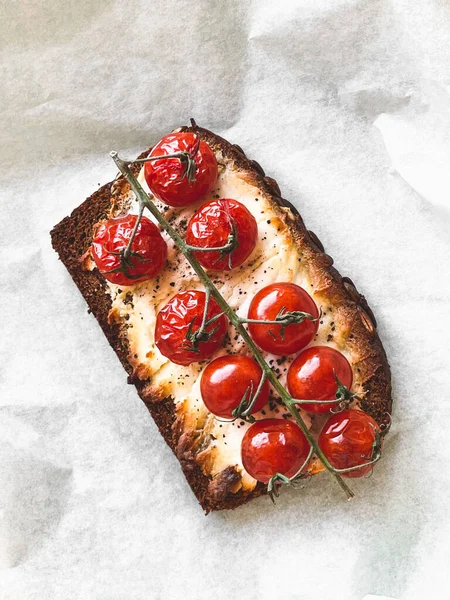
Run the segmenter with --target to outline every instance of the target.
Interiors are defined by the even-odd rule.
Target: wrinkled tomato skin
[[[248,318],[260,320],[275,320],[282,307],[287,311],[299,311],[311,314],[316,320],[305,319],[302,323],[289,325],[284,331],[284,339],[281,335],[281,325],[257,324],[250,323],[248,326],[250,335],[260,348],[275,355],[287,355],[295,353],[301,350],[313,340],[318,328],[318,319],[319,313],[313,300],[304,289],[294,283],[275,283],[262,288],[253,298],[248,311]]]
[[[335,374],[341,383],[350,389],[353,381],[353,374],[351,366],[343,354],[328,346],[314,346],[304,350],[295,359],[290,366],[287,377],[287,384],[289,392],[293,398],[309,400],[331,400],[335,397],[338,385],[335,379]],[[303,410],[317,414],[329,412],[331,408],[336,408],[337,404],[305,404],[299,405]]]
[[[137,220],[137,215],[128,215],[110,219],[99,224],[96,229],[92,244],[92,254],[97,267],[104,277],[113,284],[128,286],[157,277],[164,267],[167,259],[167,245],[160,233],[158,227],[146,217],[142,217],[132,244],[132,251],[138,253],[140,257],[130,256],[132,267],[128,268],[132,278],[127,277],[123,272],[111,273],[106,272],[116,269],[120,266],[120,257],[114,253],[126,248]]]
[[[333,415],[326,421],[319,436],[318,444],[333,467],[343,469],[367,463],[363,457],[370,459],[375,438],[375,432],[380,432],[380,428],[374,419],[364,412],[356,409],[349,409]],[[366,475],[371,471],[372,466],[367,466],[356,470],[340,474],[344,477],[357,478]]]
[[[200,207],[190,220],[186,235],[186,242],[190,245],[201,248],[210,247],[221,247],[227,244],[229,235],[231,232],[233,223],[237,236],[237,247],[230,253],[223,255],[218,252],[194,252],[194,255],[203,267],[207,269],[221,271],[228,271],[243,264],[255,248],[258,236],[258,228],[255,218],[243,204],[233,199],[225,198],[211,201]]]
[[[209,145],[202,140],[194,158],[196,167],[195,180],[190,182],[187,177],[182,177],[184,166],[178,158],[171,158],[158,160],[145,163],[144,168],[145,179],[152,193],[163,202],[173,207],[182,207],[190,205],[202,199],[212,188],[217,180],[218,172],[217,160]],[[164,136],[156,146],[154,146],[149,156],[161,156],[186,151],[192,154],[195,150],[198,142],[198,136],[191,132],[176,132]]]
[[[186,337],[190,323],[194,321],[193,331],[197,331],[202,322],[206,296],[205,292],[196,290],[189,290],[176,294],[159,312],[156,319],[155,336],[155,342],[160,352],[174,363],[186,366],[210,358],[222,345],[227,329],[227,318],[223,315],[205,328],[208,333],[217,330],[208,341],[200,342],[198,348],[198,352],[188,349],[189,342]],[[207,315],[208,320],[222,312],[215,300],[210,298]]]
[[[296,423],[282,419],[265,419],[254,423],[246,432],[243,438],[241,448],[241,455],[244,468],[250,475],[259,481],[267,484],[271,477],[277,473],[290,477],[294,476],[302,466],[307,458],[310,447],[306,437]]]
[[[256,392],[262,376],[262,370],[256,361],[248,356],[238,355],[227,355],[215,359],[206,367],[202,375],[200,387],[203,401],[209,411],[219,417],[227,419],[233,418],[232,412],[240,403],[245,394],[248,400]],[[263,384],[252,411],[254,413],[262,409],[269,397],[269,385],[267,379]],[[251,390],[253,394],[250,396]]]

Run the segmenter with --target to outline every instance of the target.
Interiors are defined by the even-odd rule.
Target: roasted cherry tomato
[[[262,288],[251,301],[248,313],[248,318],[258,320],[274,320],[281,315],[298,311],[308,313],[314,317],[315,321],[306,318],[300,323],[292,323],[286,326],[281,324],[261,324],[248,323],[249,331],[252,338],[261,349],[276,355],[286,355],[295,353],[302,349],[311,342],[318,328],[318,310],[313,300],[304,289],[294,283],[275,283]]]
[[[227,355],[217,358],[209,363],[202,375],[200,387],[203,401],[210,412],[217,416],[225,418],[233,418],[232,412],[240,403],[245,396],[246,400],[253,398],[261,379],[262,371],[257,362],[252,358],[241,355]],[[269,385],[267,379],[263,384],[251,413],[258,412],[267,402],[269,395]]]
[[[204,291],[190,290],[175,295],[159,312],[156,320],[155,341],[159,351],[173,362],[182,365],[188,365],[194,362],[199,362],[212,356],[217,349],[221,346],[227,330],[227,319],[221,312],[220,308],[214,299],[210,298],[207,314],[206,325],[203,332],[199,331],[203,321],[206,295]]]
[[[249,257],[256,245],[258,234],[257,224],[255,218],[245,206],[236,200],[226,198],[224,199],[214,200],[203,205],[192,217],[189,222],[186,235],[186,242],[190,245],[201,248],[225,247],[230,240],[230,235],[235,238],[231,250],[221,251],[210,251],[196,252],[195,257],[207,269],[227,271],[240,265]]]
[[[333,467],[343,469],[365,464],[370,461],[376,432],[380,432],[380,428],[374,419],[361,410],[349,409],[333,415],[325,422],[319,437],[318,444]],[[360,477],[370,472],[372,466],[366,466],[359,469],[342,474],[343,477],[355,478]]]
[[[310,447],[305,436],[297,424],[287,420],[277,419],[265,419],[254,423],[246,432],[242,440],[241,451],[243,466],[250,475],[259,481],[267,483],[274,474],[280,473],[288,477],[294,476],[302,466],[307,458]]]
[[[161,156],[185,151],[189,153],[195,162],[194,180],[190,181],[186,169],[186,165],[177,158],[168,158],[145,163],[144,173],[147,184],[154,195],[167,204],[174,207],[183,207],[201,200],[212,188],[218,176],[218,168],[215,156],[211,149],[206,142],[200,141],[197,135],[191,132],[176,132],[164,136],[158,144],[154,146],[149,156]]]
[[[164,267],[167,259],[167,246],[156,225],[146,217],[142,217],[132,244],[131,253],[128,259],[121,258],[120,254],[127,246],[137,220],[137,216],[132,214],[108,220],[99,224],[95,232],[92,245],[92,254],[98,269],[107,280],[118,285],[129,286],[156,277]]]
[[[331,400],[335,398],[338,385],[334,376],[345,386],[350,390],[353,379],[353,374],[351,366],[343,354],[330,347],[324,346],[313,346],[305,350],[295,358],[289,369],[287,377],[287,384],[289,392],[293,398],[309,400]],[[337,404],[307,404],[299,405],[303,409],[312,413],[326,413]]]

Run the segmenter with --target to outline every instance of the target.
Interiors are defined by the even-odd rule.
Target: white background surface
[[[3,0],[0,29],[2,68],[0,91],[1,228],[0,493],[0,596],[2,600],[67,600],[213,599],[359,600],[368,592],[408,600],[445,598],[449,558],[450,428],[449,365],[450,4],[436,0],[338,0],[190,2]],[[394,424],[383,459],[372,478],[353,483],[357,498],[349,504],[328,476],[316,477],[304,492],[286,491],[275,509],[263,498],[235,511],[204,516],[172,456],[92,316],[86,314],[86,305],[50,246],[49,229],[115,173],[108,151],[138,152],[190,117],[239,144],[279,182],[283,195],[299,207],[308,226],[318,234],[342,274],[350,275],[373,307],[392,368],[395,399]]]

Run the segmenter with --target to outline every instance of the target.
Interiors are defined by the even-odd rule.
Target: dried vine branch
[[[268,492],[272,499],[278,495],[277,485],[282,484],[291,485],[307,475],[303,472],[314,453],[331,474],[349,499],[355,495],[339,474],[365,467],[376,462],[381,456],[381,436],[377,436],[372,456],[361,465],[347,469],[340,470],[333,467],[310,432],[297,409],[297,405],[310,402],[293,399],[282,385],[243,325],[249,320],[240,318],[222,296],[194,255],[199,249],[188,245],[157,208],[132,172],[129,166],[132,162],[144,162],[149,159],[142,159],[138,161],[124,161],[119,157],[117,152],[110,152],[111,156],[120,171],[130,185],[137,198],[139,205],[138,223],[146,207],[149,211],[171,238],[187,259],[204,286],[208,297],[212,297],[246,343],[262,370],[263,375],[261,381],[268,380],[306,437],[310,446],[310,451],[308,459],[297,474],[292,479],[278,473],[269,481]],[[300,322],[305,318],[315,320],[313,316],[306,313],[292,314],[287,313],[280,316],[280,321],[274,321],[278,324],[286,326],[292,322]],[[192,156],[186,152],[172,158],[179,158],[184,165],[191,165]],[[183,176],[192,178],[192,168],[186,168]],[[336,400],[330,401],[329,404],[344,400],[342,396]],[[243,402],[243,408],[248,412],[248,402]],[[228,240],[228,244],[232,244],[234,240]],[[185,153],[189,156],[180,156]]]

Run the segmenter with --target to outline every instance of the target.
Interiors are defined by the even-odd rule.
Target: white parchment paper
[[[1,214],[0,507],[0,597],[5,600],[273,599],[300,600],[360,600],[368,593],[410,600],[447,598],[450,522],[449,266],[450,248],[450,4],[444,0],[385,0],[211,1],[23,0],[1,3],[0,165]],[[204,516],[171,454],[92,316],[50,244],[49,229],[116,172],[107,152],[114,148],[132,156],[190,117],[244,147],[279,182],[283,195],[299,208],[309,228],[316,232],[342,274],[351,276],[374,310],[392,368],[395,399],[394,424],[383,459],[371,479],[353,482],[357,498],[347,504],[337,486],[326,475],[315,478],[304,492],[286,491],[275,509],[263,498],[235,511]]]

